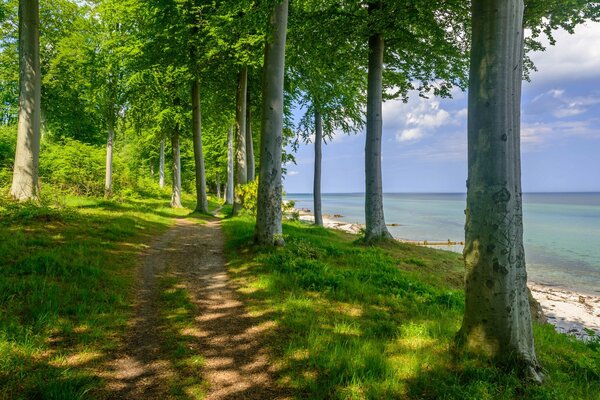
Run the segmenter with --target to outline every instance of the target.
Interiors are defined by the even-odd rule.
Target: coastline
[[[600,337],[600,297],[557,286],[530,281],[528,285],[534,298],[540,305],[547,322],[555,327],[558,332],[571,335],[581,340],[589,340]],[[341,220],[342,216],[323,214],[323,221],[324,227],[338,230],[353,234],[359,234],[363,226],[359,224],[345,222]],[[298,219],[306,223],[314,223],[314,217],[309,210],[301,209],[294,209],[294,213],[298,214]],[[440,246],[408,240],[398,240],[402,242],[435,248]]]

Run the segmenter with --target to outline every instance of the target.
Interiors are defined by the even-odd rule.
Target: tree
[[[202,134],[200,102],[200,88],[199,82],[196,78],[193,83],[192,88],[192,114],[193,136],[195,167],[196,187],[197,202],[196,205],[196,211],[203,213],[209,213],[206,186],[204,159],[202,145]]]
[[[288,79],[291,93],[299,108],[306,111],[297,128],[300,138],[307,142],[314,141],[315,150],[313,192],[314,205],[313,212],[316,225],[322,225],[321,194],[321,173],[322,145],[335,134],[357,132],[363,125],[363,113],[366,85],[365,74],[360,62],[365,46],[361,41],[353,40],[353,24],[347,24],[346,17],[335,7],[326,3],[296,3],[290,21],[290,32],[288,40]]]
[[[246,142],[247,134],[246,130],[247,112],[247,94],[248,72],[247,66],[243,66],[239,74],[236,104],[236,126],[235,149],[235,186],[242,185],[247,183],[247,153]],[[241,199],[236,192],[234,199],[233,214],[238,215],[242,207]]]
[[[38,172],[39,166],[41,109],[41,78],[39,52],[39,0],[19,0],[19,36],[20,70],[19,123],[13,177],[11,189],[11,196],[19,201],[36,200],[39,196]]]
[[[369,35],[368,44],[369,53],[368,58],[367,119],[366,128],[365,163],[365,241],[369,242],[374,240],[392,237],[387,229],[384,217],[381,160],[382,122],[383,76],[384,39],[381,32],[376,30]],[[379,10],[383,7],[381,3],[369,3],[369,13],[374,14],[373,10]]]
[[[226,196],[226,204],[232,205],[234,200],[234,168],[233,145],[233,128],[234,127],[230,126],[228,131],[227,152],[228,150],[227,165],[227,173]]]
[[[257,198],[257,211],[255,235],[255,240],[258,244],[269,245],[283,245],[282,222],[282,158],[284,103],[284,77],[285,51],[288,11],[288,0],[283,0],[273,7],[270,22],[271,29],[268,33],[265,48],[263,75],[263,98],[261,132],[259,184]]]
[[[543,379],[535,352],[529,304],[523,241],[520,146],[520,102],[523,67],[523,0],[491,1],[476,0],[472,6],[472,42],[470,75],[468,135],[469,163],[467,202],[466,239],[464,252],[466,269],[466,305],[462,327],[458,335],[459,342],[471,350],[490,355],[506,365],[515,366],[528,372],[529,376],[540,383]]]

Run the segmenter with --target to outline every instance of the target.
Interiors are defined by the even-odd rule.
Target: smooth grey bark
[[[39,184],[38,180],[39,170],[41,103],[41,78],[39,54],[39,0],[19,0],[19,46],[20,68],[20,86],[18,130],[11,193],[12,198],[20,201],[37,200],[39,196]]]
[[[165,180],[165,139],[163,138],[160,145],[159,164],[159,185],[161,189],[164,188]]]
[[[314,225],[323,226],[322,210],[321,205],[321,175],[322,153],[323,134],[322,117],[318,111],[315,111],[315,148],[314,171],[313,191],[314,209]]]
[[[369,51],[368,62],[367,113],[365,156],[365,177],[366,181],[365,192],[365,241],[370,242],[391,237],[385,223],[383,204],[382,173],[381,164],[382,124],[382,99],[383,89],[382,84],[383,68],[384,40],[381,34],[375,33],[370,36],[368,42]],[[376,6],[369,4],[369,10]]]
[[[197,200],[196,207],[196,211],[203,213],[208,213],[208,204],[206,187],[205,170],[202,145],[201,109],[200,100],[200,93],[199,82],[196,78],[192,85],[192,115],[193,135],[194,157],[195,164],[196,194]]]
[[[247,177],[247,182],[252,182],[255,178],[255,164],[254,153],[253,140],[251,120],[250,89],[247,92],[246,108],[247,106],[246,119],[246,155]]]
[[[233,149],[233,127],[230,125],[228,133],[228,156],[227,173],[226,200],[226,204],[231,205],[233,204],[234,190],[234,172]]]
[[[218,173],[216,176],[216,195],[218,199],[221,199],[221,191],[220,176]]]
[[[475,0],[472,4],[472,42],[468,105],[468,165],[465,257],[466,275],[466,299],[463,323],[457,338],[459,343],[469,350],[492,357],[502,364],[526,371],[533,380],[541,382],[543,377],[535,352],[527,287],[527,279],[523,243],[520,149],[520,107],[523,60],[523,30],[522,26],[524,6],[522,0]]]
[[[109,115],[107,122],[107,141],[106,154],[105,177],[105,196],[112,196],[112,188],[113,166],[113,157],[114,135],[114,124],[112,115]]]
[[[283,245],[282,222],[282,155],[283,133],[283,115],[284,107],[283,103],[285,52],[288,12],[288,0],[284,0],[274,6],[270,20],[270,31],[266,41],[263,72],[261,141],[260,148],[260,164],[255,235],[256,243],[266,245]]]
[[[176,208],[182,208],[181,197],[181,172],[180,151],[179,128],[178,126],[173,129],[171,139],[172,151],[173,165],[172,170],[173,174],[172,185],[172,190],[171,207]]]
[[[246,116],[247,108],[246,104],[247,96],[247,68],[245,65],[239,73],[236,104],[236,137],[235,154],[236,158],[235,169],[235,186],[242,185],[247,183],[246,146]],[[233,215],[238,215],[243,205],[242,200],[239,196],[239,191],[236,191],[234,197]]]

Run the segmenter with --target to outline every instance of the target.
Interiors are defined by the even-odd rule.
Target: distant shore
[[[548,323],[552,324],[558,332],[572,335],[582,340],[588,340],[595,336],[600,338],[600,297],[546,284],[535,282],[529,282],[528,285],[535,300],[539,302]],[[341,221],[342,215],[326,215],[323,216],[323,227],[340,230],[352,234],[359,234],[364,225]],[[299,216],[300,220],[309,223],[314,223],[314,217],[310,211],[305,209],[295,209]],[[402,242],[431,247],[437,247],[438,243],[407,240],[398,240]],[[456,242],[442,243],[438,244],[451,246],[463,244]]]

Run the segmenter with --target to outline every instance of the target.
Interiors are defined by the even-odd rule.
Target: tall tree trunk
[[[367,113],[366,141],[365,152],[365,176],[366,180],[365,195],[365,240],[369,242],[392,237],[387,229],[384,216],[381,159],[382,125],[382,85],[384,42],[382,34],[375,33],[370,36],[368,42],[369,51],[368,62]],[[369,12],[378,8],[379,4],[369,4]]]
[[[107,121],[107,141],[106,154],[105,177],[105,196],[110,197],[112,194],[112,187],[113,165],[113,157],[114,135],[114,125],[113,116],[109,114]]]
[[[182,208],[181,197],[181,173],[180,150],[179,128],[180,127],[176,126],[172,133],[171,140],[172,149],[173,167],[172,192],[171,207],[176,208]]]
[[[39,193],[38,173],[39,169],[41,107],[41,77],[39,55],[39,0],[19,0],[19,38],[20,72],[20,86],[18,131],[11,194],[14,199],[21,201],[34,200],[38,199]]]
[[[226,204],[233,205],[234,189],[234,172],[233,149],[233,127],[230,125],[228,133],[228,156],[227,173],[226,200]]]
[[[205,169],[203,154],[202,143],[201,115],[199,80],[195,79],[192,85],[192,113],[193,135],[195,169],[196,187],[196,194],[197,200],[196,207],[196,211],[203,213],[208,213],[208,203],[206,190]]]
[[[159,185],[161,189],[164,188],[165,180],[165,141],[164,136],[163,138],[160,145],[159,164]]]
[[[250,182],[254,181],[255,177],[255,165],[254,154],[253,141],[251,119],[251,109],[250,94],[250,90],[248,90],[246,108],[247,106],[246,119],[246,155],[247,177],[247,181]]]
[[[314,171],[313,191],[314,205],[314,223],[319,226],[323,226],[321,203],[321,175],[322,153],[323,134],[322,121],[322,115],[317,111],[315,111],[315,148]]]
[[[288,12],[288,0],[283,0],[278,5],[274,6],[270,20],[271,32],[266,42],[263,72],[263,95],[260,158],[260,166],[255,237],[257,243],[265,245],[283,245],[282,222],[282,155],[283,133],[283,101],[285,52]]]
[[[217,199],[221,200],[221,191],[220,176],[218,173],[216,176],[216,193]]]
[[[242,185],[247,183],[246,150],[246,116],[247,84],[247,67],[243,67],[239,75],[236,105],[236,142],[235,151],[236,155],[235,176],[235,186]],[[236,191],[234,199],[233,215],[238,215],[242,207],[242,201],[239,195],[239,191]]]
[[[459,343],[471,351],[493,357],[502,364],[525,370],[532,379],[541,382],[543,378],[535,352],[527,288],[527,278],[523,245],[521,175],[520,166],[520,106],[523,53],[523,0],[475,0],[472,4],[472,44],[469,87],[467,215],[465,228],[466,238],[464,253],[466,269],[466,302],[463,323],[457,338]]]

